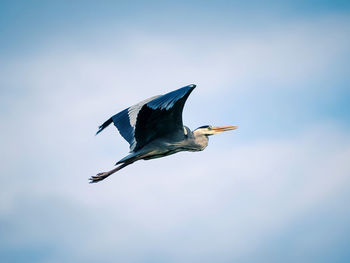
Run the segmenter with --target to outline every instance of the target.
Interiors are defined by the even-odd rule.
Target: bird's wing
[[[162,95],[158,95],[147,99],[138,103],[138,104],[132,106],[116,114],[109,119],[100,126],[98,131],[96,135],[102,131],[104,129],[110,124],[113,122],[116,127],[121,135],[130,145],[131,146],[134,142],[134,133],[136,122],[136,120],[138,113],[142,107],[142,106],[158,97]]]
[[[136,122],[134,133],[134,142],[130,146],[130,151],[136,151],[144,146],[151,141],[171,133],[180,132],[183,134],[183,130],[182,113],[185,102],[192,91],[196,86],[192,84],[168,93],[164,95],[157,97],[143,105],[138,112]]]
[[[168,93],[164,95],[155,96],[145,100],[122,111],[113,116],[101,125],[97,133],[98,134],[110,124],[113,122],[121,135],[130,145],[130,150],[135,151],[141,148],[149,142],[156,138],[163,136],[168,133],[181,131],[183,133],[182,115],[182,111],[186,100],[190,93],[197,86],[193,85],[190,85]]]

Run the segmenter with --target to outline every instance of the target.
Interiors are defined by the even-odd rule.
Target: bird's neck
[[[199,146],[200,150],[204,150],[208,145],[208,142],[209,140],[207,136],[201,134],[199,135],[194,136],[194,140],[196,145]]]

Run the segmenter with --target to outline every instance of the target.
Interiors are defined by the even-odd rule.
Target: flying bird
[[[121,135],[130,144],[130,153],[116,163],[117,167],[107,172],[103,172],[89,178],[90,183],[95,183],[105,179],[112,174],[129,165],[141,159],[148,160],[167,156],[182,151],[190,151],[192,152],[204,150],[208,144],[208,136],[236,129],[236,126],[227,126],[215,127],[208,125],[202,126],[192,131],[188,127],[183,125],[182,114],[185,102],[190,94],[197,85],[192,84],[163,95],[155,96],[145,100],[118,113],[110,118],[102,124],[96,134],[97,135],[113,122]]]

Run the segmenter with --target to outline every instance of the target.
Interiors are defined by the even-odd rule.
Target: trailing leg
[[[126,162],[107,172],[98,173],[96,176],[92,176],[89,178],[90,182],[91,183],[95,183],[99,182],[103,180],[114,173],[129,165],[133,163],[134,162]]]

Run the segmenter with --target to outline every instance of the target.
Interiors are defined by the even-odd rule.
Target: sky
[[[253,262],[349,262],[350,220],[350,162],[350,1],[220,1],[0,1],[0,114],[1,122],[0,151],[2,163],[0,201],[0,257],[3,262],[58,262],[236,262],[240,263]],[[237,125],[240,129],[211,137],[207,149],[198,153],[181,153],[160,159],[137,162],[98,184],[87,184],[90,176],[109,169],[129,152],[128,145],[113,126],[95,136],[98,126],[111,116],[127,107],[152,96],[166,93],[192,83],[198,85],[188,99],[183,114],[184,124],[193,129],[203,125]]]

